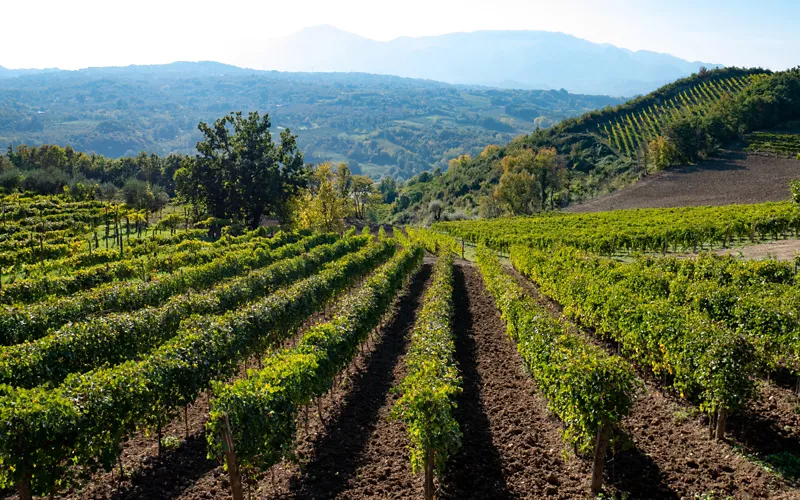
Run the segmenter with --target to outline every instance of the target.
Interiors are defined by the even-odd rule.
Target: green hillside
[[[189,154],[202,137],[196,125],[201,121],[209,122],[232,111],[257,111],[268,113],[276,129],[288,128],[296,135],[308,162],[346,161],[353,171],[378,179],[386,174],[407,179],[423,171],[446,167],[450,158],[479,152],[487,143],[505,143],[517,135],[553,125],[559,121],[595,109],[624,102],[620,98],[571,94],[563,90],[516,90],[446,84],[434,81],[355,73],[288,73],[250,70],[214,63],[177,63],[161,66],[140,66],[63,71],[0,79],[0,144],[55,144],[110,157],[135,156],[142,151],[166,156],[170,153]]]
[[[800,118],[800,69],[774,73],[760,69],[724,68],[695,74],[615,107],[608,107],[565,120],[548,129],[520,136],[503,146],[489,146],[478,156],[458,158],[445,173],[423,174],[409,180],[394,206],[395,220],[402,221],[436,218],[430,209],[431,202],[437,201],[434,212],[441,209],[443,217],[456,218],[477,216],[522,215],[576,203],[619,189],[653,172],[675,165],[695,163],[709,157],[725,145],[749,135],[752,131],[791,125],[792,121]],[[525,196],[526,191],[532,193],[530,203],[512,206],[507,202],[509,196]],[[505,198],[498,195],[498,184],[503,186]],[[508,182],[500,183],[505,171]],[[779,146],[781,152],[790,151],[784,146]]]

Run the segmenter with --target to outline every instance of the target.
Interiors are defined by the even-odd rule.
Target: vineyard
[[[668,124],[685,117],[703,117],[706,111],[716,102],[725,97],[740,91],[763,76],[758,74],[724,77],[702,81],[686,89],[678,91],[671,97],[653,101],[635,111],[621,114],[606,122],[598,123],[594,132],[602,138],[605,143],[626,156],[633,157],[651,141],[662,135],[662,131]]]
[[[800,157],[800,134],[759,132],[754,132],[747,137],[747,150],[752,152],[767,153],[790,158]]]
[[[119,205],[18,196],[3,199],[3,232],[22,244],[11,252],[0,292],[0,484],[4,497],[121,498],[389,498],[608,497],[655,498],[796,497],[799,469],[800,307],[795,262],[755,261],[690,252],[797,234],[796,208],[784,203],[729,207],[549,215],[527,218],[439,223],[433,230],[419,228],[333,233],[260,229],[214,239],[187,219],[164,217],[168,222],[142,221]],[[69,245],[64,253],[40,251],[48,246]]]

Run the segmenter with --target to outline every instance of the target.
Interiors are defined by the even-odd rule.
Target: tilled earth
[[[632,185],[610,194],[567,209],[574,212],[590,212],[637,208],[663,208],[685,206],[742,204],[785,200],[789,198],[789,182],[800,175],[800,161],[737,151],[725,151],[717,157],[689,166],[673,167],[644,178]]]

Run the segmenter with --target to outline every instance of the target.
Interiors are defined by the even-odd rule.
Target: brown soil
[[[291,477],[288,486],[287,496],[302,498],[363,498],[368,497],[391,498],[418,498],[422,489],[421,478],[412,476],[406,448],[408,442],[402,422],[390,420],[390,414],[399,395],[391,389],[402,381],[408,371],[403,360],[408,346],[410,332],[422,303],[423,292],[431,281],[431,264],[426,264],[411,285],[406,298],[402,300],[394,317],[383,332],[374,348],[364,359],[365,363],[345,392],[328,427],[316,439],[303,442],[298,448],[298,454],[304,463]]]
[[[779,260],[793,260],[800,252],[800,239],[789,239],[774,241],[759,244],[747,245],[740,248],[732,248],[720,250],[715,250],[714,253],[722,255],[732,255],[737,256],[741,254],[742,258],[755,260],[773,257]]]
[[[631,436],[632,446],[608,457],[606,468],[607,490],[618,495],[628,494],[633,498],[690,498],[709,493],[737,498],[800,498],[800,490],[793,488],[776,475],[769,473],[734,450],[730,444],[709,439],[706,419],[697,409],[651,380],[640,381],[644,389],[635,398],[630,414],[622,421],[622,429]],[[746,411],[730,419],[728,430],[738,443],[744,441],[742,433],[747,433],[750,453],[761,454],[796,450],[800,445],[797,433],[800,416],[793,413],[793,399],[789,390],[765,384],[761,389],[762,397],[755,400]],[[539,292],[535,285],[512,268],[511,272],[530,295],[556,315],[561,315],[561,306]],[[576,332],[615,355],[614,348],[570,323]]]
[[[456,355],[463,379],[463,392],[458,401],[456,416],[463,434],[463,449],[452,459],[441,485],[441,498],[499,498],[518,497],[539,498],[549,496],[560,498],[584,498],[588,487],[589,463],[572,458],[564,458],[561,425],[547,410],[545,401],[537,391],[531,378],[524,373],[522,360],[506,335],[505,327],[476,267],[464,262],[455,268],[455,309]]]
[[[789,182],[800,175],[800,162],[793,159],[777,158],[745,153],[741,151],[725,151],[717,157],[695,165],[671,168],[645,178],[628,187],[616,192],[567,209],[572,212],[590,212],[637,208],[662,208],[684,206],[741,204],[784,200],[789,198]]]

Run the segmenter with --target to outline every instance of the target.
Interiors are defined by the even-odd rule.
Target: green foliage
[[[336,375],[346,368],[357,352],[359,346],[376,327],[387,312],[397,292],[411,272],[421,263],[423,252],[418,246],[404,250],[375,272],[357,292],[347,299],[332,322],[315,326],[305,333],[296,347],[281,350],[265,358],[263,369],[249,372],[248,377],[227,385],[220,383],[215,384],[207,435],[210,456],[222,457],[223,449],[219,433],[225,415],[229,418],[237,459],[240,464],[264,470],[291,456],[296,436],[296,423],[300,407],[310,404],[312,397],[320,397],[329,390]]]
[[[457,396],[462,390],[462,380],[455,361],[455,347],[452,329],[453,303],[453,254],[443,249],[434,268],[432,281],[423,299],[423,304],[411,334],[411,344],[405,360],[409,372],[398,387],[401,394],[392,411],[392,416],[403,421],[406,425],[410,443],[409,450],[412,470],[415,474],[425,466],[426,457],[432,452],[436,471],[441,474],[449,458],[460,449],[462,435],[453,414]]]
[[[423,228],[415,228],[410,226],[405,228],[410,242],[420,244],[429,252],[436,255],[440,255],[443,252],[456,255],[460,255],[461,251],[461,247],[456,240],[451,236],[431,230]]]
[[[713,207],[686,207],[666,209],[639,209],[592,213],[569,213],[545,214],[531,217],[445,222],[435,224],[434,229],[473,243],[483,243],[492,248],[504,250],[515,244],[523,244],[539,248],[550,248],[561,244],[607,255],[620,252],[663,252],[680,249],[693,250],[704,245],[727,245],[735,238],[745,238],[749,240],[780,237],[788,232],[800,230],[800,216],[789,202],[746,205],[736,205]]]
[[[219,268],[216,274],[203,273],[206,269],[189,270],[181,276],[187,281],[194,283],[191,293],[162,298],[158,307],[151,307],[124,314],[113,314],[89,319],[81,323],[70,323],[47,336],[32,342],[0,348],[0,382],[19,387],[33,387],[47,382],[58,383],[72,373],[80,373],[107,363],[111,365],[132,359],[170,338],[177,332],[182,320],[196,314],[221,314],[259,298],[278,288],[304,278],[318,271],[325,264],[367,244],[370,238],[361,237],[345,239],[309,250],[312,242],[305,241],[282,248],[273,255],[276,262],[263,269],[252,270],[239,278],[224,280],[232,270]],[[271,261],[253,262],[252,269]],[[195,292],[214,284],[211,289],[201,293]],[[231,261],[238,260],[236,253],[231,253]],[[313,243],[325,243],[322,238]]]
[[[348,214],[353,182],[346,165],[340,165],[338,172],[334,172],[332,165],[326,162],[318,166],[313,172],[309,188],[302,191],[297,201],[298,222],[300,227],[332,232],[341,232],[344,227],[344,219]]]
[[[507,326],[508,334],[515,343],[529,371],[548,401],[548,408],[565,423],[564,439],[584,453],[593,449],[595,435],[601,427],[618,425],[631,408],[635,384],[635,376],[629,366],[620,358],[608,355],[604,351],[569,331],[565,323],[554,318],[548,310],[528,296],[517,282],[504,271],[496,255],[482,245],[477,250],[477,261],[487,287],[494,298]]]
[[[244,221],[253,229],[259,225],[262,216],[282,214],[284,210],[284,204],[306,184],[309,173],[304,165],[302,153],[297,148],[296,139],[287,128],[280,133],[280,144],[274,144],[269,130],[271,123],[267,114],[261,115],[257,112],[251,112],[245,117],[239,111],[216,120],[212,127],[203,122],[198,125],[205,139],[197,144],[198,154],[192,158],[187,158],[176,173],[176,186],[179,194],[215,218]]]
[[[662,279],[649,279],[640,272],[624,273],[625,264],[565,248],[542,252],[515,245],[511,251],[511,259],[517,269],[537,283],[545,293],[564,306],[565,313],[594,328],[598,334],[619,343],[623,354],[642,366],[661,376],[683,396],[699,398],[701,410],[714,414],[718,409],[734,410],[745,404],[755,392],[753,376],[756,365],[755,348],[747,337],[732,334],[730,330],[701,313],[672,302],[660,291],[669,285]]]
[[[0,487],[11,487],[26,476],[31,477],[34,494],[44,494],[71,482],[72,465],[111,469],[121,452],[121,443],[137,429],[162,425],[182,407],[194,401],[200,391],[208,389],[212,381],[227,378],[235,372],[238,362],[280,341],[360,277],[391,256],[396,248],[391,240],[371,246],[329,265],[320,273],[221,316],[195,316],[182,322],[179,332],[170,340],[140,359],[70,377],[55,389],[25,389],[0,386]]]

